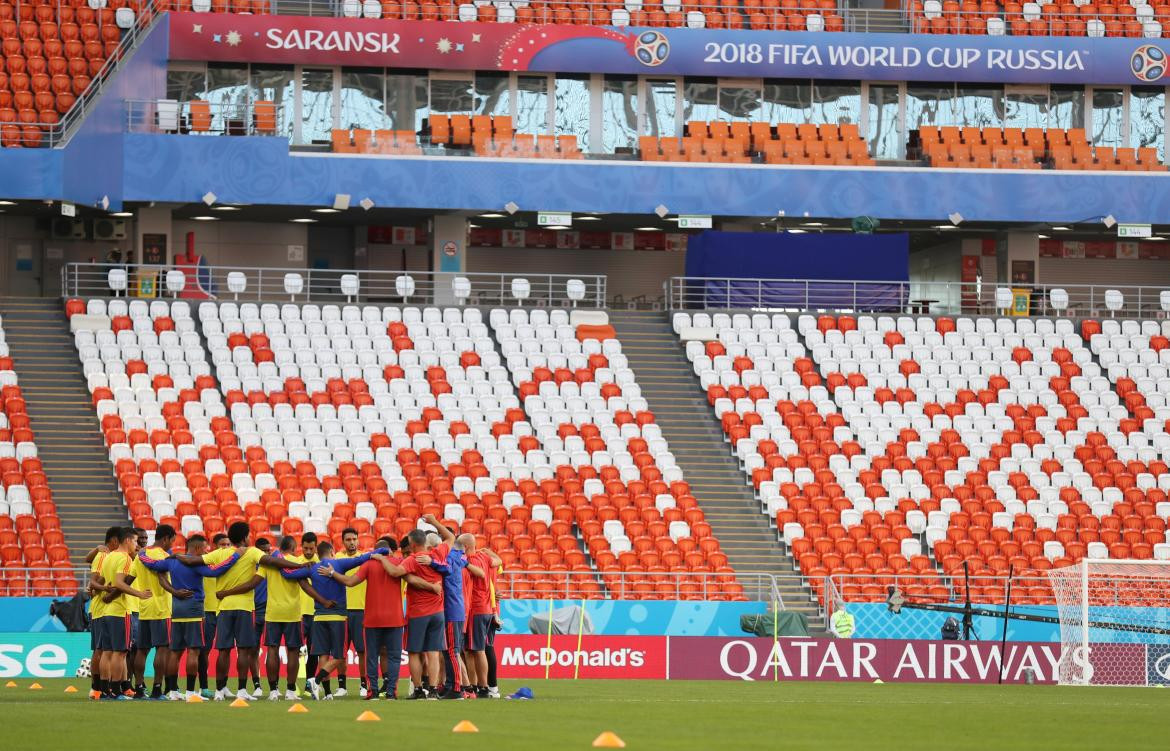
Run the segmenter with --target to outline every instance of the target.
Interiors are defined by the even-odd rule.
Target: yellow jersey
[[[97,594],[90,599],[90,614],[92,621],[104,615],[106,603],[103,600],[101,594]],[[91,574],[101,575],[102,566],[108,554],[107,552],[99,552],[95,557],[91,564],[90,569]]]
[[[267,622],[289,623],[300,622],[302,614],[301,597],[304,593],[301,591],[298,580],[290,580],[281,575],[281,569],[266,567],[261,567],[257,573],[265,577],[268,590],[268,597],[265,617]]]
[[[221,590],[233,589],[250,581],[256,575],[259,562],[265,555],[259,548],[249,547],[240,556],[230,568],[216,579],[212,579],[212,586]],[[241,611],[254,612],[255,606],[253,591],[231,595],[218,602],[218,612],[231,611]],[[226,561],[235,553],[235,548],[222,548],[203,555],[204,562],[213,568]],[[205,593],[205,609],[207,601]]]
[[[132,573],[133,562],[127,554],[120,552],[110,552],[103,561],[101,570],[102,576],[106,583],[113,585],[118,574],[128,575]],[[123,617],[131,612],[129,601],[132,597],[120,592],[113,600],[105,604],[103,616],[110,617]]]
[[[314,616],[316,603],[309,595],[301,591],[300,596],[301,616]],[[299,554],[298,555],[286,556],[288,560],[298,563],[316,563],[319,559],[315,554],[311,559]]]
[[[169,619],[172,614],[172,595],[162,588],[159,575],[146,567],[136,557],[133,564],[133,572],[135,576],[134,585],[136,589],[149,589],[153,593],[151,598],[141,602],[140,619],[145,620],[162,620]],[[168,558],[168,553],[158,547],[150,547],[139,551],[139,556],[145,556],[152,560],[162,560]]]
[[[366,603],[366,582],[364,581],[355,586],[346,588],[346,606],[348,610],[357,610],[364,611]],[[351,555],[343,550],[333,557],[340,559],[356,557],[363,554],[361,552],[357,552]]]

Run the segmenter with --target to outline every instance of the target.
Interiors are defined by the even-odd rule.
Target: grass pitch
[[[803,749],[853,751],[1052,749],[1167,749],[1170,732],[1170,692],[1154,689],[903,684],[598,681],[507,681],[501,687],[506,694],[522,684],[532,687],[536,698],[528,702],[474,700],[458,702],[362,701],[353,696],[331,702],[304,701],[308,714],[288,714],[289,703],[258,701],[245,708],[230,708],[227,703],[93,702],[85,698],[88,680],[41,680],[42,690],[30,690],[31,679],[19,679],[16,688],[0,688],[0,747],[44,751],[148,745],[152,749],[225,748],[412,748],[475,749],[481,751],[588,749],[602,730],[614,731],[632,751],[695,749]],[[480,729],[477,734],[452,734],[453,726],[468,719]],[[380,715],[381,722],[356,722],[356,717],[367,708]],[[68,684],[79,688],[78,693],[62,693]]]

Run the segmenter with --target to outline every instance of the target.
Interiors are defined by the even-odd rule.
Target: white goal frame
[[[1107,676],[1094,681],[1094,675],[1102,670],[1092,662],[1093,646],[1089,638],[1092,629],[1144,635],[1119,641],[1147,650],[1158,644],[1158,655],[1170,648],[1170,560],[1085,559],[1073,565],[1047,571],[1057,603],[1062,651],[1058,677],[1060,683],[1070,685],[1149,685],[1148,673],[1143,669],[1141,682],[1134,680],[1114,681]],[[1120,612],[1113,616],[1108,613],[1108,607],[1149,609],[1150,621],[1125,620]],[[1110,595],[1109,587],[1117,602],[1100,603],[1102,588]],[[1139,596],[1152,590],[1160,594],[1155,599],[1142,601]],[[1126,592],[1128,584],[1133,590]],[[1094,595],[1099,601],[1093,604]]]

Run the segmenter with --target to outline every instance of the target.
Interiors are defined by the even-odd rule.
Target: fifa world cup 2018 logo
[[[660,66],[669,56],[670,48],[669,43],[666,37],[661,31],[649,30],[639,34],[633,39],[632,52],[636,59],[643,64],[650,67]]]
[[[1130,63],[1132,72],[1137,79],[1143,82],[1153,82],[1163,78],[1167,71],[1167,54],[1159,47],[1151,44],[1143,45],[1133,52]]]

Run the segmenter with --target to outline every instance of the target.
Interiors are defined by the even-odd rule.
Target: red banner
[[[499,675],[506,678],[543,678],[547,667],[551,678],[573,678],[575,670],[579,678],[610,679],[663,679],[667,677],[667,636],[584,636],[578,653],[578,637],[574,635],[553,636],[551,649],[548,645],[548,637],[539,635],[507,635],[499,634],[495,644]],[[579,661],[579,667],[574,669],[575,661]]]

